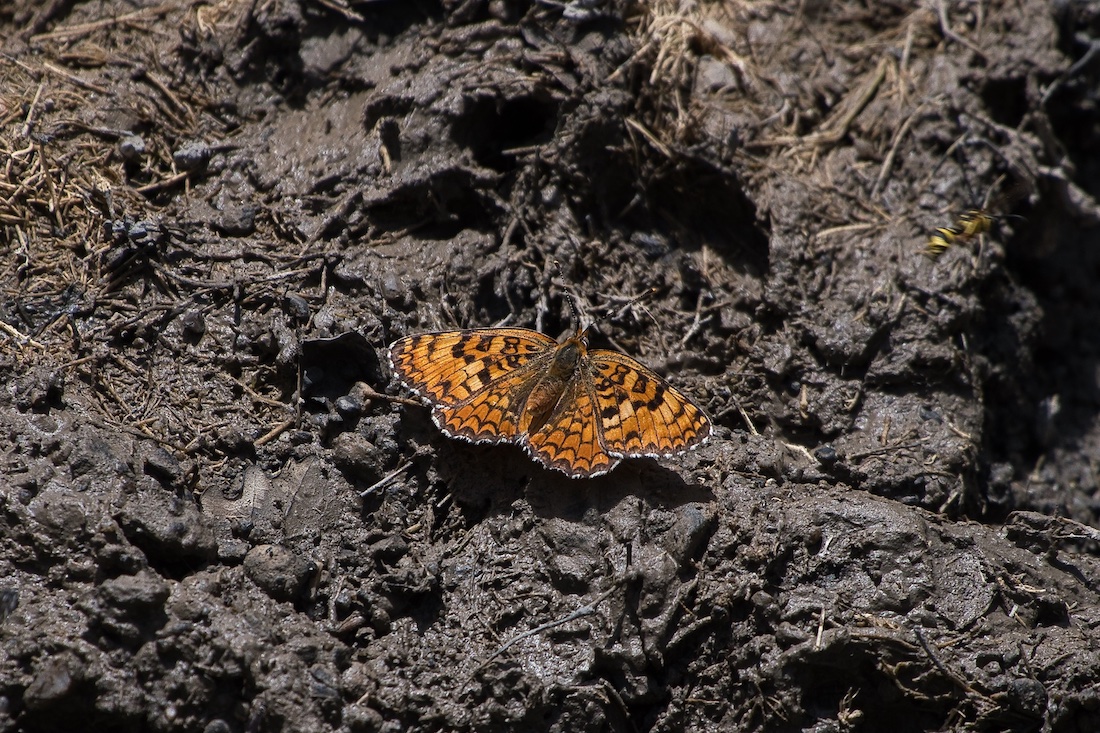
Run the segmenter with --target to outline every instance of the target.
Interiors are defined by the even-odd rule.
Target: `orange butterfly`
[[[588,328],[559,343],[545,334],[521,328],[490,328],[420,334],[399,339],[388,348],[392,368],[402,383],[432,406],[432,420],[447,435],[477,443],[514,443],[523,447],[536,462],[574,478],[594,477],[612,470],[622,458],[672,456],[705,442],[711,431],[711,422],[701,408],[655,373],[628,356],[613,351],[588,349]]]

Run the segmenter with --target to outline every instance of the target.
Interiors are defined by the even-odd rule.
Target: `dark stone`
[[[1016,678],[1009,683],[1007,691],[1012,707],[1037,719],[1041,719],[1047,707],[1048,697],[1047,691],[1043,684],[1037,680],[1028,678]]]
[[[296,320],[304,322],[308,320],[310,315],[311,310],[308,301],[300,295],[289,293],[284,296],[283,303],[284,312],[290,317]]]
[[[193,309],[185,312],[180,319],[180,324],[185,336],[196,338],[200,337],[205,333],[206,327],[205,319],[203,313],[199,310]]]
[[[113,608],[123,612],[144,616],[162,608],[170,593],[167,583],[157,575],[149,572],[142,572],[135,575],[127,575],[107,580],[99,586],[98,592],[103,602]]]
[[[36,711],[46,710],[64,700],[71,695],[76,685],[75,673],[77,662],[68,652],[61,655],[43,658],[34,673],[34,678],[23,693],[23,703],[29,710]]]
[[[156,447],[145,459],[144,469],[146,473],[168,484],[174,484],[183,476],[183,470],[181,464],[172,454],[162,447]]]
[[[212,150],[210,146],[200,141],[189,141],[172,153],[172,157],[177,168],[184,171],[200,171],[206,167],[212,155]]]
[[[132,162],[140,161],[144,156],[146,152],[146,144],[143,138],[138,135],[130,135],[120,139],[119,146],[119,151],[122,157],[126,160]]]
[[[814,452],[815,458],[821,463],[825,465],[830,465],[835,463],[838,458],[838,454],[835,448],[831,445],[824,445],[817,448]]]
[[[354,418],[358,417],[362,414],[363,404],[359,399],[351,395],[344,395],[336,400],[335,407],[340,414],[346,418]]]
[[[256,228],[256,221],[257,207],[250,204],[244,205],[228,205],[210,225],[221,234],[231,236],[246,236],[253,233]]]
[[[18,589],[14,588],[0,588],[0,623],[6,620],[11,613],[18,608],[20,595]]]

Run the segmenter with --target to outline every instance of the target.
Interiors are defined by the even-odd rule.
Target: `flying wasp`
[[[930,238],[925,248],[925,254],[935,260],[949,248],[956,243],[964,243],[979,235],[987,232],[992,228],[994,217],[982,209],[971,209],[961,214],[953,226],[937,228]]]

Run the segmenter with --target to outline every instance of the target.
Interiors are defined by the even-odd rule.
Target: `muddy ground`
[[[18,0],[0,6],[0,249],[3,259],[0,305],[0,730],[199,731],[940,731],[1091,731],[1100,729],[1100,487],[1100,223],[1099,2],[786,3],[223,0],[196,2]],[[705,406],[717,426],[709,444],[673,460],[636,459],[592,481],[545,472],[513,446],[474,446],[442,437],[423,408],[400,403],[383,347],[410,332],[509,323],[559,336],[575,326],[565,293],[573,293],[584,321],[604,317],[593,342],[635,355]],[[994,216],[988,233],[959,237],[972,206]],[[938,226],[953,244],[935,261],[922,253]]]

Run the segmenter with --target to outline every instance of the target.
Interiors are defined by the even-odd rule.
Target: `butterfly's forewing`
[[[518,430],[519,413],[538,375],[542,372],[557,342],[544,334],[524,329],[479,329],[422,334],[403,338],[390,345],[390,357],[395,373],[403,383],[433,406],[433,419],[439,428],[450,435],[477,442],[500,442],[514,439]]]
[[[671,456],[702,442],[710,435],[711,421],[699,407],[655,373],[633,359],[617,352],[598,350],[589,353],[601,438],[604,448],[612,455],[622,457],[653,456]]]
[[[557,343],[549,337],[536,331],[524,329],[476,329],[421,334],[398,339],[389,348],[391,363],[396,374],[407,387],[434,405],[454,405],[465,401],[500,377],[520,369],[545,356]]]

